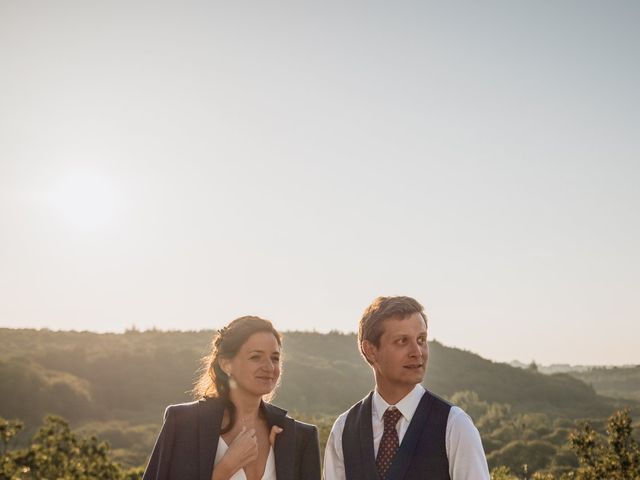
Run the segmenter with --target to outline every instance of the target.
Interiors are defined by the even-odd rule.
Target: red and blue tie
[[[381,478],[384,479],[387,472],[394,458],[399,447],[399,437],[396,429],[396,425],[402,414],[396,407],[390,406],[385,412],[383,417],[384,429],[380,443],[376,459],[376,467]]]

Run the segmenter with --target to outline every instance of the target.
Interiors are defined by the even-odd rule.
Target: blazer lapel
[[[219,439],[224,407],[221,401],[215,398],[209,398],[198,402],[198,433],[199,463],[199,480],[210,480],[212,475],[215,457]]]
[[[375,460],[373,440],[372,419],[372,398],[373,392],[371,392],[364,400],[359,411],[359,417],[357,420],[359,427],[361,456],[363,471],[366,479],[376,480],[380,479],[377,469]]]
[[[295,477],[295,456],[296,446],[295,421],[286,415],[286,411],[268,403],[262,402],[261,407],[267,421],[270,432],[272,426],[277,425],[283,429],[282,433],[277,434],[275,438],[274,451],[276,467],[276,476],[278,480],[293,480]]]
[[[432,396],[425,392],[419,403],[411,422],[403,438],[403,440],[389,469],[384,480],[400,480],[404,478],[413,458],[419,440],[431,410],[432,404]]]

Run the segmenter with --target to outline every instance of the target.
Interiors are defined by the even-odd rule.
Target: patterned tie
[[[376,467],[381,478],[384,479],[386,474],[394,458],[399,447],[399,437],[395,426],[402,415],[398,409],[392,406],[386,410],[383,417],[384,425],[384,431],[380,443],[376,459]]]

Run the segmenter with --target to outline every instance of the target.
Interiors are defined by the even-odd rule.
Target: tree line
[[[67,422],[60,417],[48,416],[43,425],[23,448],[10,448],[13,440],[23,427],[22,421],[0,419],[0,439],[2,443],[0,458],[0,480],[33,480],[45,478],[54,478],[60,480],[141,480],[144,467],[125,469],[111,458],[108,443],[99,441],[95,436],[87,437],[72,432]],[[492,480],[640,480],[640,450],[633,434],[632,421],[628,410],[621,410],[613,414],[608,420],[606,436],[600,435],[589,422],[583,422],[570,433],[568,445],[577,458],[576,466],[557,475],[552,472],[531,468],[528,457],[520,458],[521,463],[518,467],[500,466],[493,468],[491,474]]]
[[[165,405],[191,400],[189,392],[195,379],[200,357],[205,354],[214,331],[192,332],[130,331],[124,334],[98,334],[87,332],[53,332],[46,330],[22,330],[0,329],[0,340],[4,348],[0,356],[0,416],[24,420],[24,430],[12,440],[15,448],[26,448],[45,415],[52,414],[65,418],[77,435],[89,438],[95,436],[110,444],[109,456],[126,469],[143,466],[158,434]],[[504,466],[517,473],[527,463],[528,472],[543,472],[559,475],[578,467],[578,459],[567,441],[577,419],[587,420],[599,434],[605,434],[607,415],[626,406],[638,411],[638,402],[601,396],[589,385],[567,374],[544,375],[534,369],[522,369],[484,359],[475,354],[431,341],[430,358],[425,387],[463,407],[471,416],[480,430],[491,468]],[[324,442],[336,415],[364,396],[372,386],[372,374],[357,352],[355,335],[338,333],[286,332],[284,336],[284,362],[282,383],[274,400],[276,404],[289,410],[292,416],[318,424]]]

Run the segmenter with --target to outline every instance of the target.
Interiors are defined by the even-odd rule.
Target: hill
[[[582,372],[570,372],[572,376],[592,386],[599,394],[631,400],[640,401],[640,365],[636,366],[610,367],[595,367]]]
[[[76,428],[107,440],[114,446],[116,457],[125,464],[135,466],[143,463],[154,441],[166,405],[191,400],[189,392],[195,380],[200,358],[207,352],[214,331],[185,332],[129,331],[123,334],[102,334],[87,332],[55,332],[47,330],[0,329],[0,342],[3,346],[0,358],[0,417],[24,419],[28,427],[25,438],[40,424],[45,413],[54,413],[69,419]],[[490,432],[491,412],[502,411],[491,406],[508,404],[512,415],[536,413],[549,425],[556,419],[605,418],[623,404],[638,405],[601,396],[590,386],[568,374],[545,375],[533,369],[523,369],[485,359],[473,353],[432,341],[425,386],[439,395],[450,398],[457,392],[471,391],[476,393],[459,395],[457,402],[465,399],[464,409],[488,412],[486,431]],[[366,394],[372,386],[372,373],[358,354],[355,334],[299,332],[285,332],[284,337],[284,362],[282,383],[273,402],[298,415],[320,424],[324,439],[334,417]],[[487,438],[486,448],[497,449],[509,439],[521,435],[515,430],[510,433],[499,432],[497,439]]]
[[[610,397],[640,401],[640,365],[605,366],[589,365],[581,365],[554,364],[548,366],[540,365],[536,365],[536,369],[540,372],[545,374],[560,373],[566,373],[592,386],[598,394]],[[511,361],[510,365],[524,369],[529,367],[528,365],[517,361]]]
[[[124,334],[100,334],[88,332],[55,332],[47,330],[26,330],[0,329],[0,340],[4,348],[0,357],[1,399],[0,414],[38,420],[48,411],[61,414],[73,420],[91,418],[156,420],[167,404],[188,400],[200,358],[207,350],[214,331],[187,332],[131,331]],[[430,344],[430,361],[425,386],[445,398],[461,390],[474,390],[485,401],[511,404],[515,411],[535,411],[557,416],[572,418],[608,415],[618,402],[598,395],[592,387],[568,374],[544,375],[536,371],[511,367],[507,364],[493,362],[470,352],[445,346],[433,340]],[[288,409],[313,414],[337,414],[366,394],[373,383],[370,371],[358,354],[355,334],[298,332],[285,332],[284,337],[284,363],[282,384],[275,401]]]

